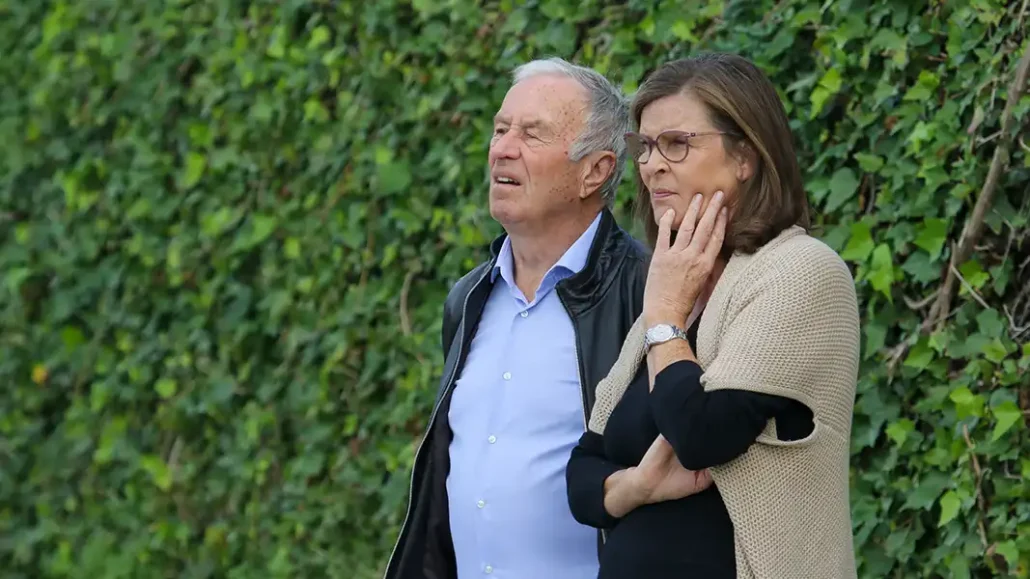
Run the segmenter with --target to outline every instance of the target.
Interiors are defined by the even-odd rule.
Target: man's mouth
[[[494,179],[495,183],[507,185],[517,185],[515,186],[522,184],[517,180],[509,177],[499,176]]]

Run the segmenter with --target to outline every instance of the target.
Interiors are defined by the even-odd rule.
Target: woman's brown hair
[[[634,97],[630,108],[635,128],[639,128],[642,112],[653,101],[676,94],[690,94],[704,105],[715,130],[724,132],[723,141],[727,153],[751,155],[755,163],[754,175],[738,190],[731,221],[728,225],[722,254],[727,257],[734,252],[753,253],[793,224],[810,229],[809,206],[793,144],[793,137],[782,102],[768,78],[747,59],[733,54],[713,53],[673,61],[662,65],[647,78]],[[649,194],[638,171],[636,177],[638,189],[635,205],[636,216],[642,223],[651,247],[656,243],[657,229]]]

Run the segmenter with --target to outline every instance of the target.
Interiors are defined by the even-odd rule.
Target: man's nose
[[[509,130],[502,134],[495,137],[491,143],[489,152],[491,159],[501,159],[499,158],[513,159],[519,157],[519,149],[517,145],[517,137],[514,132]]]

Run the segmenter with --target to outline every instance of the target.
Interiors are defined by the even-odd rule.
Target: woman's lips
[[[672,196],[676,194],[676,193],[670,190],[664,189],[658,189],[652,192],[652,197],[655,199],[660,199]]]

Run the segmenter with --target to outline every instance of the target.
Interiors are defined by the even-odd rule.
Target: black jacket
[[[445,364],[440,386],[424,438],[415,455],[406,517],[387,567],[385,579],[456,579],[456,571],[449,527],[445,483],[449,468],[448,448],[452,435],[447,419],[452,390],[465,362],[470,344],[492,287],[489,276],[503,241],[502,235],[491,244],[491,258],[461,278],[451,290],[444,305],[442,336]],[[584,430],[594,401],[594,389],[616,361],[626,335],[641,310],[649,253],[646,247],[620,228],[609,211],[604,210],[583,271],[558,283],[555,291],[573,323],[576,340],[583,405]]]

